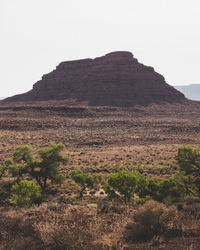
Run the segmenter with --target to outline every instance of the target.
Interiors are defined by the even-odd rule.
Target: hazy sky
[[[112,51],[121,50],[126,50],[130,51],[144,64],[153,66],[157,72],[163,74],[167,82],[172,85],[188,84],[193,83],[200,83],[200,0],[0,0],[0,96],[8,96],[30,90],[33,84],[40,79],[42,75],[51,71],[62,61],[84,58],[92,58],[103,55]]]

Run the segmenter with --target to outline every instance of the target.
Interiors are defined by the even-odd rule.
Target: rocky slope
[[[200,84],[190,84],[190,85],[174,86],[174,88],[175,88],[179,91],[183,93],[188,99],[193,100],[200,101]]]
[[[42,79],[34,84],[33,89],[26,93],[18,95],[5,99],[4,102],[25,102],[72,99],[78,102],[85,102],[89,105],[100,106],[133,106],[137,104],[145,106],[152,103],[160,103],[167,102],[171,103],[176,102],[181,102],[185,100],[184,95],[176,90],[171,86],[166,83],[164,77],[156,72],[152,68],[139,63],[138,60],[133,57],[132,53],[123,51],[121,52],[113,52],[94,59],[87,59],[63,62],[58,65],[55,70],[47,74],[43,75]]]

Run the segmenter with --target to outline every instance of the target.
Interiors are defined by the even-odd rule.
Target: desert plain
[[[181,104],[168,103],[161,105],[152,104],[146,107],[141,106],[129,107],[94,107],[83,105],[70,105],[63,101],[55,102],[22,103],[0,104],[0,157],[2,163],[13,154],[16,147],[20,145],[31,145],[35,153],[39,148],[47,146],[52,142],[65,144],[65,149],[63,154],[69,156],[69,162],[60,170],[64,176],[72,169],[78,167],[92,173],[96,172],[106,174],[124,169],[137,170],[153,177],[160,177],[171,176],[178,170],[174,158],[179,147],[186,145],[200,147],[200,106],[199,102],[186,101]],[[112,211],[105,214],[98,214],[96,205],[97,199],[105,198],[105,193],[97,193],[95,197],[91,198],[92,193],[85,193],[86,200],[76,203],[74,199],[77,189],[76,185],[68,180],[59,190],[46,198],[46,203],[42,207],[25,210],[15,210],[10,206],[6,197],[1,199],[1,216],[5,218],[13,218],[21,223],[15,234],[22,237],[20,241],[18,236],[12,238],[7,246],[3,240],[2,249],[27,249],[27,245],[32,249],[137,249],[199,249],[199,206],[196,210],[188,209],[189,213],[185,212],[180,216],[185,219],[185,235],[167,239],[153,239],[153,242],[131,243],[120,241],[119,231],[123,228],[130,219],[135,208],[125,206],[123,216]],[[95,239],[92,244],[87,240],[92,236],[88,233],[83,235],[84,240],[80,241],[73,239],[78,245],[72,244],[74,248],[66,248],[63,242],[54,244],[48,238],[51,233],[50,227],[58,229],[54,219],[62,222],[67,210],[70,214],[70,219],[76,221],[78,217],[77,225],[82,232],[88,227],[88,223],[95,223],[92,235],[99,235],[99,240]],[[41,241],[33,240],[35,236],[27,236],[22,233],[26,224],[34,221],[40,236]],[[12,223],[4,222],[9,224],[14,231]],[[78,233],[81,238],[83,233]],[[77,212],[75,217],[73,210]],[[70,236],[74,236],[74,230]],[[38,229],[39,225],[44,226]]]

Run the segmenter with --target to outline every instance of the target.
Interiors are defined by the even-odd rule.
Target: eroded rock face
[[[173,102],[180,102],[185,99],[183,94],[182,94],[166,83],[163,76],[155,72],[153,68],[144,65],[138,62],[130,52],[113,52],[94,59],[87,59],[63,62],[58,65],[55,70],[43,76],[41,80],[35,83],[32,90],[24,94],[18,95],[8,98],[3,101],[10,102],[18,102],[58,100],[70,99],[74,99],[78,102],[86,102],[90,105],[102,106],[133,106],[137,104],[142,105],[147,105],[152,103]]]

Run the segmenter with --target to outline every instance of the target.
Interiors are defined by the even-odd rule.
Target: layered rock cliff
[[[152,68],[139,63],[130,52],[113,52],[94,59],[87,59],[63,62],[58,65],[55,70],[47,74],[43,75],[42,79],[34,84],[33,89],[26,93],[18,95],[5,99],[4,102],[20,102],[39,101],[58,100],[73,99],[79,102],[86,102],[90,105],[102,106],[133,106],[137,104],[142,105],[147,105],[152,103],[173,102],[180,102],[185,99],[184,95],[166,83],[164,77],[156,72]]]

